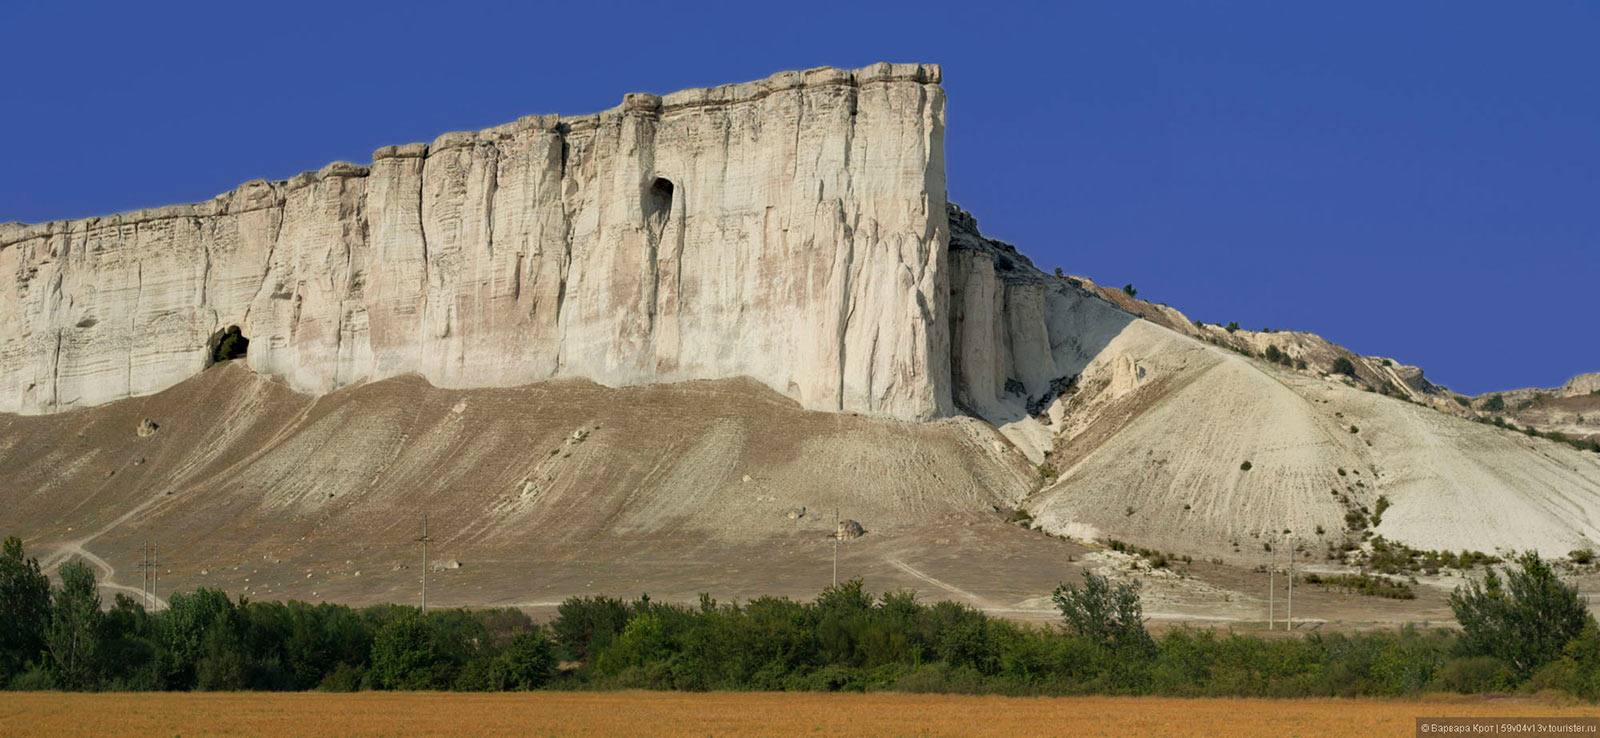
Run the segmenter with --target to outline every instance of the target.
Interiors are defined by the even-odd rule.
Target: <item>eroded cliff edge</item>
[[[341,162],[279,182],[253,181],[210,201],[96,218],[0,228],[0,411],[41,414],[160,391],[205,369],[214,337],[235,325],[251,340],[247,363],[309,394],[412,372],[443,388],[511,386],[567,375],[614,385],[749,376],[813,408],[919,420],[952,413],[942,91],[937,65],[879,64],[852,71],[825,68],[777,74],[765,81],[657,95],[629,94],[618,108],[582,117],[533,116],[483,131],[444,134],[431,143],[379,148],[370,167]]]

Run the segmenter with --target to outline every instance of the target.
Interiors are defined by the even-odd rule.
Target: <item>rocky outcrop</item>
[[[825,68],[779,74],[759,82],[657,95],[629,94],[616,109],[582,117],[532,116],[489,130],[444,134],[431,143],[379,148],[370,166],[338,163],[279,182],[253,181],[207,202],[74,221],[0,226],[0,412],[49,412],[159,391],[205,369],[219,333],[237,325],[249,341],[248,366],[310,394],[412,372],[443,388],[510,386],[570,375],[616,385],[749,376],[811,407],[919,420],[951,413],[943,95],[936,65],[880,64],[852,71]]]
[[[1600,394],[1600,372],[1577,375],[1569,380],[1559,391],[1563,397],[1573,397]]]
[[[952,205],[950,209],[950,250],[951,272],[950,322],[952,375],[955,404],[1001,425],[1039,413],[1134,316],[1097,297],[1069,281],[1045,275],[1011,245],[980,235],[975,217]]]

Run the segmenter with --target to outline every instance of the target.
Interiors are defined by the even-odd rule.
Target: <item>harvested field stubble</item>
[[[702,694],[642,692],[571,693],[545,692],[516,694],[377,693],[350,694],[200,693],[106,694],[10,693],[0,700],[0,735],[11,737],[72,735],[119,736],[222,736],[247,735],[344,736],[611,736],[615,735],[1030,736],[1259,736],[1412,735],[1414,717],[1600,716],[1600,708],[1527,698],[1432,698],[1419,700],[1327,699],[1292,700],[1127,698],[1109,697],[1037,698],[886,694],[726,693]]]

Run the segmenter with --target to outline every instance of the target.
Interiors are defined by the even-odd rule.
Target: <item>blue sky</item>
[[[1463,392],[1558,384],[1574,373],[1600,370],[1600,40],[1600,4],[1574,2],[1058,3],[985,7],[984,3],[519,3],[80,3],[7,0],[0,12],[7,39],[0,52],[0,221],[36,222],[209,198],[250,178],[284,178],[336,159],[367,161],[372,148],[507,122],[528,113],[582,114],[613,106],[629,91],[657,92],[755,79],[785,69],[917,60],[945,65],[950,197],[975,214],[986,233],[1016,244],[1045,270],[1056,266],[1110,284],[1136,283],[1143,297],[1172,304],[1198,320],[1317,332],[1362,353],[1392,356]]]

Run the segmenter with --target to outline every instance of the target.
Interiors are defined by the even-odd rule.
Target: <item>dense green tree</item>
[[[128,595],[120,593],[115,596],[112,608],[106,612],[101,625],[99,664],[107,688],[116,691],[134,691],[159,689],[162,685],[157,659],[157,648],[153,633],[153,620],[140,603]]]
[[[1536,670],[1560,657],[1563,648],[1595,621],[1575,586],[1561,582],[1552,569],[1535,551],[1520,556],[1502,572],[1490,566],[1482,582],[1474,581],[1455,589],[1448,601],[1463,631],[1462,648],[1467,654],[1492,656],[1508,664],[1520,678],[1527,678]]]
[[[413,611],[390,621],[378,629],[374,637],[371,658],[371,671],[376,686],[386,689],[426,689],[435,688],[437,653],[428,620]]]
[[[75,558],[60,567],[58,571],[61,582],[53,597],[50,624],[45,636],[51,667],[62,685],[70,689],[92,689],[98,686],[99,679],[97,657],[102,621],[101,604],[93,571],[85,562]]]
[[[516,634],[494,661],[492,671],[495,688],[503,690],[527,690],[538,689],[548,682],[555,669],[554,645],[542,630]]]
[[[1592,621],[1586,625],[1579,635],[1564,647],[1560,658],[1542,668],[1531,678],[1529,686],[1536,690],[1551,689],[1560,689],[1579,697],[1592,701],[1600,701],[1600,628]],[[1461,692],[1475,692],[1484,690],[1471,688],[1477,685],[1467,685]]]
[[[1085,570],[1083,587],[1061,583],[1054,592],[1052,598],[1063,617],[1070,632],[1097,644],[1118,651],[1129,649],[1148,652],[1154,650],[1154,643],[1144,626],[1139,582],[1135,581],[1113,586],[1106,577]]]
[[[234,691],[244,689],[248,684],[248,662],[235,621],[228,619],[215,621],[205,630],[200,642],[198,657],[195,663],[195,689],[207,691]]]
[[[947,601],[941,601],[922,608],[918,622],[921,642],[927,655],[953,667],[974,669],[982,673],[992,673],[998,667],[991,639],[990,619],[981,612],[968,605]]]
[[[341,664],[347,665],[346,675],[366,665],[371,649],[372,631],[359,613],[346,607],[328,604],[314,605],[300,602],[274,603],[251,602],[245,609],[247,651],[256,660],[274,668],[255,669],[251,682],[259,687],[281,682],[283,689],[303,690],[319,687],[325,678]]]
[[[815,636],[820,652],[820,657],[827,663],[861,667],[865,655],[860,651],[861,636],[866,629],[872,614],[874,598],[864,590],[863,580],[856,578],[826,588],[818,595],[813,606],[815,622]]]
[[[551,625],[557,641],[572,659],[588,662],[597,654],[610,644],[626,625],[631,614],[629,605],[621,600],[603,596],[588,598],[570,597],[558,607],[557,617]]]
[[[170,597],[167,608],[159,617],[155,633],[159,647],[162,677],[168,686],[183,689],[193,689],[197,684],[198,672],[202,658],[231,659],[224,647],[224,640],[237,637],[240,628],[238,609],[225,593],[217,589],[201,588],[191,593],[175,593]],[[205,643],[208,633],[215,628],[220,632],[209,646]],[[212,677],[218,676],[221,664],[213,663]]]
[[[676,650],[673,634],[665,617],[655,612],[642,612],[633,616],[616,639],[599,654],[596,664],[602,673],[615,676],[628,669],[645,667],[656,664],[667,665]]]
[[[459,609],[441,609],[428,612],[425,616],[434,655],[430,679],[439,687],[445,687],[454,681],[457,672],[475,659],[493,656],[496,640],[491,637],[485,626],[485,612]]]
[[[12,675],[20,672],[30,663],[39,663],[45,647],[45,634],[50,622],[50,582],[41,571],[37,559],[25,557],[21,539],[9,536],[0,547],[0,625],[0,674],[0,684],[4,684]]]

